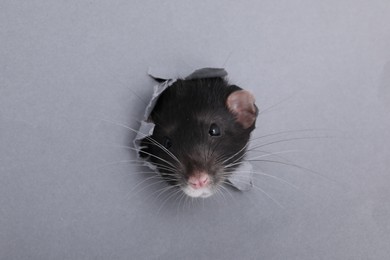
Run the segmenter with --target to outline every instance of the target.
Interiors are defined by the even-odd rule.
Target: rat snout
[[[186,185],[181,187],[185,194],[191,197],[196,198],[200,197],[201,198],[206,198],[210,196],[214,193],[212,189],[212,180],[209,174],[205,171],[200,170],[196,170],[192,172],[187,181]]]
[[[201,172],[195,172],[189,177],[188,182],[191,187],[195,189],[198,189],[206,187],[209,185],[210,181],[209,175],[205,172],[203,171],[199,171]]]

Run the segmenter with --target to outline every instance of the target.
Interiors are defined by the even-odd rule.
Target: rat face
[[[243,159],[251,132],[254,128],[257,111],[253,97],[249,92],[242,90],[237,86],[229,85],[221,78],[213,78],[211,79],[189,80],[179,80],[165,90],[159,98],[150,116],[150,120],[156,124],[152,135],[143,139],[142,144],[143,148],[140,155],[149,159],[157,168],[163,178],[171,185],[175,185],[184,191],[189,197],[210,197],[227,178]]]

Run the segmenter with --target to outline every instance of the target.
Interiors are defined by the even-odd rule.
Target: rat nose
[[[205,172],[196,172],[189,177],[188,182],[191,187],[195,189],[199,189],[208,186],[209,182],[209,177],[207,173]]]

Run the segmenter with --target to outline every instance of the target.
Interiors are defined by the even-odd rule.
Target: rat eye
[[[214,123],[212,124],[211,125],[209,131],[209,135],[212,136],[220,136],[221,134],[221,132],[219,126]]]
[[[170,138],[166,137],[164,137],[163,142],[163,146],[168,149],[172,146],[172,142]]]

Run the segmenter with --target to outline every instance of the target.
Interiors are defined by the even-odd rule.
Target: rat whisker
[[[171,167],[166,165],[160,164],[155,164],[156,167],[157,165],[157,170],[156,168],[155,173],[161,173],[162,170],[170,172],[172,172],[172,173],[177,171],[177,169]]]
[[[329,181],[336,183],[338,183],[337,181],[328,177],[327,177],[321,173],[315,171],[305,167],[303,167],[299,165],[292,163],[284,162],[273,160],[257,159],[259,160],[250,160],[252,161],[256,161],[270,163],[280,164],[288,166],[291,166],[302,170],[313,174],[323,178]]]
[[[147,144],[151,144],[156,146],[164,152],[181,165],[181,163],[178,159],[178,158],[162,145],[160,144],[155,140],[149,136],[145,137],[145,139],[150,141],[153,143],[145,143]],[[142,149],[138,152],[141,154],[149,154],[144,150]]]
[[[150,136],[146,136],[148,137],[144,137],[148,140],[152,141],[153,143],[154,144],[161,149],[173,159],[177,162],[182,166],[181,162],[179,161],[177,157],[166,148],[151,137]],[[143,152],[145,151],[140,151]]]
[[[171,167],[171,166],[158,163],[154,163],[154,166],[158,167],[155,169],[154,170],[155,173],[159,173],[161,171],[159,170],[163,170],[171,172],[175,172],[178,170],[175,168]],[[142,166],[148,166],[144,164],[141,164],[143,165],[139,165]]]
[[[101,165],[99,165],[100,168],[103,167],[112,165],[122,163],[131,163],[136,164],[139,166],[145,166],[145,162],[138,160],[125,160],[121,161],[113,162]],[[166,169],[167,170],[176,171],[176,167],[167,165],[160,164],[158,163],[153,163],[160,168]],[[124,148],[133,150],[134,148],[128,146],[124,146],[114,145],[116,146]]]
[[[106,163],[95,166],[90,169],[99,170],[102,168],[114,165],[123,163],[128,164],[132,164],[138,166],[142,166],[142,164],[138,161],[140,160],[120,160],[122,161],[118,161]]]
[[[123,127],[137,134],[139,134],[146,138],[152,142],[157,146],[159,147],[172,157],[175,160],[180,164],[180,161],[168,150],[152,138],[145,134],[139,131],[134,129],[129,126],[128,125],[117,122],[111,120],[99,118],[95,118],[95,119],[110,123],[115,125]],[[146,153],[145,151],[141,151],[142,153]],[[138,150],[134,148],[135,151],[139,151]]]
[[[248,147],[249,143],[249,142],[247,143],[237,152],[230,157],[223,161],[222,164],[226,163],[228,161],[233,158],[237,155],[243,151]]]
[[[224,169],[227,169],[243,163],[242,159],[245,158],[246,154],[247,156],[247,152],[243,153],[240,157],[237,158],[232,162],[224,166]]]
[[[155,176],[156,172],[152,171],[142,171],[140,172],[132,172],[127,174],[154,174]]]
[[[156,201],[162,196],[166,193],[169,194],[171,191],[172,193],[172,195],[177,194],[178,194],[178,190],[180,193],[180,189],[176,189],[178,188],[176,186],[172,186],[168,185],[169,186],[163,187],[161,188],[149,195],[145,200],[146,202],[149,198],[150,200],[157,192],[158,194],[154,199],[154,201]]]
[[[215,193],[216,194],[220,195],[225,203],[227,203],[227,199],[225,195],[222,191],[221,189],[221,185],[220,184],[217,188],[216,186]]]
[[[257,145],[255,147],[251,147],[251,149],[249,151],[266,146],[273,144],[279,143],[288,142],[296,140],[302,140],[319,139],[323,139],[334,138],[330,136],[311,136],[309,137],[297,137],[285,139],[274,141]]]
[[[227,188],[222,185],[220,185],[216,188],[219,188],[221,191],[222,193],[222,190],[226,192],[228,194],[229,194],[232,199],[234,199],[233,195],[232,194]],[[221,183],[223,184],[227,181],[226,180]]]
[[[299,187],[287,181],[282,178],[269,174],[266,173],[262,171],[239,171],[242,172],[251,172],[255,175],[254,176],[258,175],[259,176],[263,176],[271,178],[283,183],[287,185],[296,190],[302,191]],[[237,176],[238,178],[241,176]]]
[[[162,185],[164,186],[160,188],[155,191],[147,196],[144,200],[145,202],[151,199],[152,199],[153,195],[155,195],[157,193],[162,193],[162,194],[166,192],[169,192],[169,190],[174,189],[173,187],[169,186]],[[167,184],[163,181],[161,183]]]
[[[182,191],[181,193],[180,191],[179,196],[177,196],[174,202],[174,203],[177,207],[176,208],[176,212],[179,213],[180,205],[182,200],[185,195]],[[181,191],[180,188],[179,190]],[[176,202],[177,200],[177,204]]]
[[[150,197],[157,193],[158,193],[154,200],[157,201],[163,194],[172,190],[176,190],[175,188],[177,187],[169,186],[168,184],[168,186],[154,192],[150,195],[148,196]]]
[[[253,142],[253,141],[261,139],[268,137],[276,136],[284,134],[305,133],[303,132],[320,132],[327,131],[325,132],[334,131],[336,130],[328,129],[323,129],[317,128],[319,129],[311,128],[313,129],[308,128],[310,129],[303,129],[289,130],[276,132],[252,138],[251,139],[252,144]]]
[[[247,152],[254,152],[263,153],[263,155],[259,155],[252,158],[247,159],[247,160],[256,159],[264,157],[277,155],[282,154],[288,153],[301,152],[308,152],[307,150],[297,149],[289,149],[291,150],[286,150],[274,152],[269,152],[262,150],[252,150]]]
[[[148,102],[147,102],[142,98],[134,91],[129,87],[126,85],[126,88],[142,102],[146,105],[148,105]]]
[[[166,163],[174,168],[176,168],[172,163],[158,156],[148,152],[142,151],[142,153],[143,153],[159,160]],[[134,151],[138,151],[137,149],[132,147],[128,147],[127,149],[134,150]]]
[[[171,197],[179,193],[180,191],[181,190],[177,190],[174,192],[165,199],[161,205],[157,212],[157,216],[161,210],[164,206],[169,200]]]
[[[260,187],[253,184],[252,183],[252,187],[261,192],[267,197],[280,207],[280,208],[285,209],[285,207],[275,199],[269,194],[261,188]],[[238,180],[236,180],[239,182],[245,183],[247,183],[242,181]]]
[[[259,116],[267,112],[272,111],[272,108],[274,108],[278,106],[292,98],[297,95],[298,92],[294,92],[294,93],[278,102],[277,103],[270,106],[259,112],[258,115]]]
[[[193,198],[193,197],[187,196],[186,201],[187,210],[188,209],[192,208],[191,207],[191,205]]]
[[[176,204],[176,212],[177,214],[181,211],[179,210],[184,210],[184,208],[186,201],[187,197],[185,193],[180,189],[178,189],[178,195],[173,203],[175,206]],[[183,202],[183,206],[182,204]]]
[[[142,134],[146,136],[146,135],[141,132],[142,131],[136,130],[125,124],[111,120],[106,119],[102,118],[94,117],[86,117],[89,118],[97,120],[108,123],[125,128],[125,129],[129,130],[134,133],[137,134]],[[140,122],[142,121],[137,121]]]
[[[147,178],[146,178],[141,181],[134,186],[133,187],[130,191],[131,194],[133,191],[134,191],[141,185],[149,180],[154,179],[159,177],[155,175],[152,176]]]
[[[165,181],[160,178],[160,176],[155,175],[154,178],[151,178],[147,181],[156,180],[146,185],[142,187],[143,188],[139,187],[140,189],[134,187],[127,192],[126,197],[127,198],[129,198],[138,194],[142,193],[142,191],[143,191],[149,187],[163,183],[165,183]],[[145,183],[144,183],[142,184],[147,184]],[[136,185],[138,185],[137,183]]]
[[[158,181],[151,183],[142,187],[142,189],[138,190],[137,193],[139,193],[150,187],[158,184],[164,183],[166,182],[162,179],[161,178],[160,176],[156,175],[152,177],[155,177]],[[130,192],[135,192],[133,191],[135,190],[129,192],[130,195],[132,193]]]
[[[226,204],[227,202],[227,198],[226,197],[220,188],[222,186],[220,186],[215,190],[215,194],[220,195],[224,201]]]
[[[214,154],[216,150],[221,143],[221,142],[219,139],[218,141],[215,146],[214,145],[212,152],[210,153],[212,154],[208,156],[211,157],[214,155]]]
[[[302,150],[286,150],[284,151],[277,152],[271,153],[267,153],[263,155],[256,156],[251,158],[245,159],[247,161],[251,161],[255,159],[261,159],[259,158],[269,157],[275,155],[281,154],[295,152],[300,151]],[[229,164],[225,167],[231,167],[237,165],[237,163],[232,163],[230,164]]]
[[[284,157],[279,154],[277,154],[263,150],[254,150],[250,152],[260,152],[266,154],[273,154],[269,156],[271,156],[277,158],[282,160],[280,161],[284,161],[286,162],[295,164],[294,163],[294,162],[290,160],[285,157]],[[299,151],[306,152],[308,151],[302,150]],[[245,160],[248,161],[248,160],[249,159]]]

